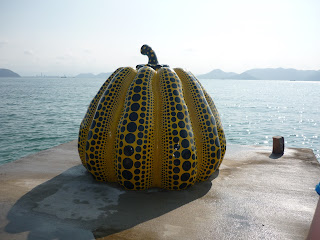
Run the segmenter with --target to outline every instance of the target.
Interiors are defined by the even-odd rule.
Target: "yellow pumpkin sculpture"
[[[136,70],[130,67],[122,67],[118,69],[108,78],[90,104],[80,127],[78,145],[78,150],[83,166],[99,181],[118,182],[127,189],[140,190],[156,187],[173,190],[187,188],[197,182],[207,180],[211,174],[218,169],[223,159],[226,149],[226,143],[223,129],[218,112],[211,98],[193,74],[182,69],[178,68],[173,69],[166,65],[159,65],[154,51],[145,44],[141,49],[141,53],[149,57],[148,65],[138,65]]]

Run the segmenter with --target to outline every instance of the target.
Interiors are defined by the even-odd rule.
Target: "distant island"
[[[262,68],[258,69],[252,69],[239,74],[232,72],[225,72],[219,69],[216,69],[206,74],[196,76],[200,79],[229,79],[250,80],[285,80],[308,81],[320,81],[320,70],[316,71],[317,70],[298,70],[290,68],[291,69],[277,68]]]
[[[0,77],[21,77],[20,75],[8,69],[4,69],[0,68]]]

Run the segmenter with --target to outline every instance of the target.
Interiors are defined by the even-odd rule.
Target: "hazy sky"
[[[172,67],[184,67],[196,74],[205,73],[217,68],[227,71],[241,72],[253,68],[277,67],[320,70],[320,0],[249,0],[167,1],[138,0],[134,1],[62,0],[45,1],[41,0],[0,0],[0,68],[8,68],[22,75],[33,75],[42,73],[49,75],[72,75],[89,72],[95,73],[110,72],[121,66],[130,66],[134,67],[138,64],[147,63],[147,57],[140,54],[140,47],[145,43],[150,45],[156,52],[160,63],[168,64]]]

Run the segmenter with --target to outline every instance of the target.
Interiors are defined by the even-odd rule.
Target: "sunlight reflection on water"
[[[286,147],[295,147],[312,148],[318,159],[320,158],[319,130],[317,126],[320,121],[319,108],[320,97],[318,93],[320,92],[320,82],[277,81],[255,80],[207,80],[201,79],[203,85],[214,99],[216,105],[219,110],[227,137],[229,143],[248,145],[265,145],[272,146],[272,136],[279,135],[284,136]]]

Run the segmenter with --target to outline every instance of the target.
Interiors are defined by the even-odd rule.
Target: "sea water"
[[[200,81],[208,92],[212,96],[220,114],[227,139],[227,143],[232,144],[272,146],[272,136],[279,135],[285,137],[285,147],[294,147],[311,148],[320,161],[320,132],[319,128],[320,120],[319,110],[320,96],[320,82],[313,82],[253,80],[219,80],[208,79]],[[25,156],[72,140],[77,139],[80,124],[90,102],[105,80],[94,78],[90,79],[74,78],[0,78],[0,164],[10,162]]]

